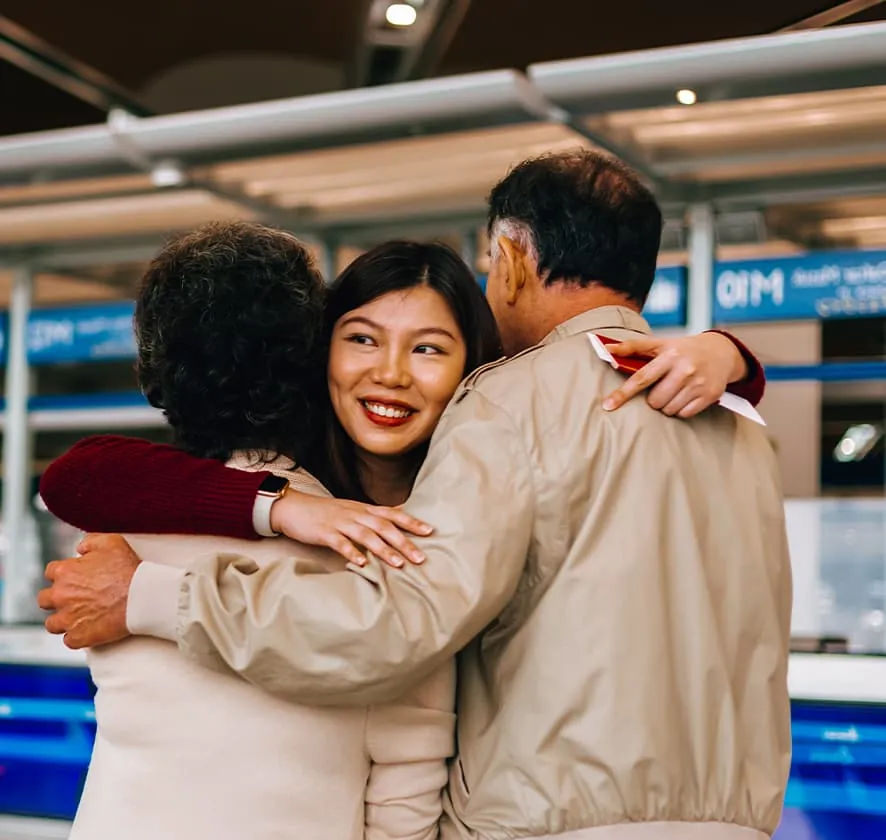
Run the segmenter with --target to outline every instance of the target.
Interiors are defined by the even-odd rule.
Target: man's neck
[[[542,295],[533,320],[533,326],[535,333],[533,344],[537,344],[562,324],[586,312],[608,306],[621,306],[640,312],[640,307],[624,295],[602,286],[583,286],[562,282],[557,282],[546,288]]]

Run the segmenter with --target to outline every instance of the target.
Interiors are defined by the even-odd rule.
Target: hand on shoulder
[[[271,507],[271,526],[273,530],[305,544],[328,547],[352,563],[363,567],[367,561],[366,552],[370,552],[391,566],[400,569],[407,561],[417,565],[424,563],[425,557],[406,535],[429,536],[434,529],[397,508],[377,506],[346,500],[316,496],[291,490]]]

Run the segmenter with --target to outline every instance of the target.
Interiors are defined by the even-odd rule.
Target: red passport
[[[615,369],[626,374],[631,375],[637,372],[654,358],[652,356],[634,355],[619,357],[608,354],[608,360]],[[618,344],[623,342],[600,334],[595,334],[595,337],[604,345]]]

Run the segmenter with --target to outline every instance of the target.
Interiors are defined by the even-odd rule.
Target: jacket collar
[[[644,334],[650,334],[651,330],[643,317],[638,313],[628,308],[619,306],[605,306],[589,310],[566,321],[554,329],[540,344],[545,345],[560,341],[583,332],[601,331],[607,329],[619,329],[632,331]]]

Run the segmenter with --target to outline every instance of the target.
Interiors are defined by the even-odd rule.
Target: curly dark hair
[[[135,311],[139,384],[151,404],[163,410],[181,448],[195,456],[227,460],[235,450],[255,450],[288,455],[300,463],[318,442],[324,407],[326,342],[324,322],[325,286],[307,249],[291,234],[251,222],[213,223],[172,239],[150,263],[143,279]]]
[[[583,285],[600,284],[619,292],[642,306],[654,280],[663,223],[661,211],[653,194],[630,168],[612,157],[591,151],[577,151],[547,155],[527,160],[517,166],[494,187],[489,198],[488,229],[493,237],[504,231],[500,223],[515,223],[527,232],[537,257],[539,273],[548,284],[563,280]]]

